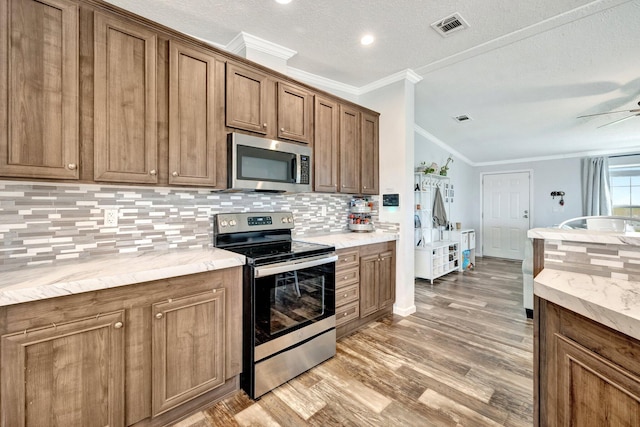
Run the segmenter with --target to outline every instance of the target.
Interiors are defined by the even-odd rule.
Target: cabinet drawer
[[[338,290],[345,287],[359,282],[359,269],[356,265],[356,267],[349,269],[347,269],[336,272],[336,290]]]
[[[358,249],[351,249],[349,250],[345,250],[337,251],[338,259],[336,262],[336,271],[340,271],[351,268],[359,266],[359,253]]]
[[[336,289],[336,294],[335,299],[336,307],[342,306],[350,302],[359,300],[359,283],[356,283],[349,286],[340,289]]]
[[[341,307],[336,310],[336,327],[355,319],[359,318],[359,305],[358,300],[354,302],[350,303]]]

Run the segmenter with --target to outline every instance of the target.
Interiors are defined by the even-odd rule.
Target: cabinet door
[[[228,62],[227,67],[226,125],[229,127],[242,129],[263,134],[267,133],[268,112],[267,93],[267,75],[234,63]]]
[[[557,410],[557,426],[582,426],[586,427],[613,426],[637,426],[640,422],[640,378],[595,353],[560,335],[555,335],[557,355],[556,357],[558,381],[557,390],[558,405]]]
[[[278,101],[277,112],[278,130],[277,134],[279,138],[292,140],[304,143],[311,143],[312,139],[313,95],[304,89],[287,83],[279,82],[277,84]]]
[[[365,317],[377,311],[378,309],[379,281],[378,276],[379,272],[378,265],[378,254],[373,254],[371,255],[360,257],[360,317]]]
[[[169,107],[169,183],[180,185],[200,185],[216,188],[227,188],[223,173],[226,168],[226,143],[224,125],[224,63],[209,53],[193,48],[172,40],[170,44]]]
[[[79,156],[78,131],[78,5],[66,0],[5,0],[0,3],[0,75],[3,80],[0,85],[0,175],[21,177],[78,179],[78,162]]]
[[[314,188],[316,192],[338,192],[338,172],[339,136],[339,107],[336,102],[316,96],[315,101],[315,129],[314,148]]]
[[[45,328],[2,336],[1,366],[2,426],[124,426],[124,313],[119,311],[68,323],[55,325]]]
[[[95,61],[94,74],[94,177],[95,181],[107,181],[141,183],[157,183],[156,67],[157,47],[156,35],[142,26],[112,17],[96,13],[94,24]]]
[[[356,194],[360,192],[360,112],[355,109],[340,105],[340,152],[339,159],[340,165],[340,192]]]
[[[152,311],[155,318],[152,325],[152,415],[155,416],[164,412],[223,384],[225,379],[224,371],[225,363],[225,289],[216,289],[212,291],[158,303],[152,305]]]
[[[380,260],[378,264],[379,272],[379,293],[378,310],[392,305],[395,301],[395,258],[392,251],[387,251],[380,254]]]
[[[361,142],[361,190],[362,194],[378,194],[379,190],[379,131],[378,116],[366,113],[362,113],[361,128],[362,137]]]

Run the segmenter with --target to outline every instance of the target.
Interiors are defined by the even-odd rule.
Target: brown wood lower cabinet
[[[536,297],[536,349],[535,380],[536,404],[535,426],[578,426],[582,427],[621,426],[640,426],[640,341],[606,327],[547,301]]]
[[[337,252],[339,258],[336,264],[336,319],[337,337],[340,338],[351,333],[364,325],[385,315],[392,313],[392,307],[395,300],[395,249],[396,241],[339,250]]]
[[[221,398],[238,389],[242,363],[242,304],[241,267],[228,269],[9,306],[0,307],[0,359],[0,426],[41,426],[48,425],[83,426],[165,425]]]

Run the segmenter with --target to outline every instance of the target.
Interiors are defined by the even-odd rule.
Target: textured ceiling
[[[279,5],[273,0],[109,0],[113,4],[181,31],[221,45],[226,45],[242,31],[296,51],[286,64],[296,69],[355,87],[361,87],[406,69],[412,69],[424,78],[416,86],[416,123],[423,135],[442,142],[474,164],[592,152],[640,151],[640,117],[599,129],[600,125],[624,116],[619,114],[587,119],[575,119],[579,115],[611,110],[632,109],[640,99],[640,0],[539,0],[535,1],[487,0],[481,2],[420,0],[326,0],[320,1],[294,0],[288,5]],[[443,38],[431,29],[430,24],[455,12],[459,12],[471,27]],[[377,41],[369,47],[362,47],[358,40],[366,32],[374,33]],[[459,123],[452,118],[463,113],[472,117],[471,121]]]

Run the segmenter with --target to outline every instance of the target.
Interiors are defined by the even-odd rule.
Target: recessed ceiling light
[[[276,0],[277,3],[282,4],[287,4],[291,2],[293,0]]]
[[[374,41],[374,36],[370,34],[366,34],[368,35],[364,35],[361,39],[361,44],[364,45],[369,45],[373,43]]]

